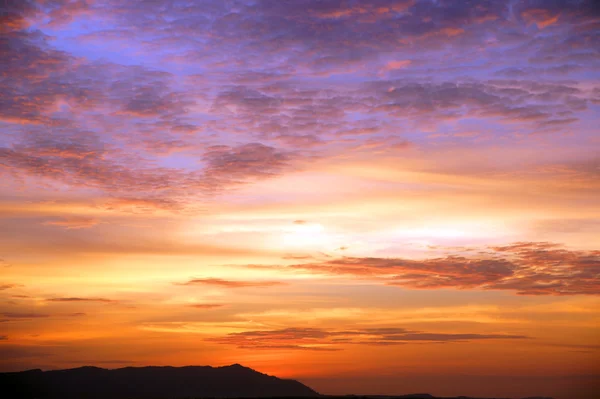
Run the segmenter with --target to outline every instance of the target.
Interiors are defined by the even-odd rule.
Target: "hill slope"
[[[0,386],[3,393],[9,393],[8,397],[16,399],[151,399],[168,399],[210,397],[214,398],[233,397],[262,397],[319,396],[315,391],[295,380],[285,380],[263,374],[235,363],[235,365],[214,368],[207,366],[170,367],[132,367],[110,370],[93,367],[83,367],[74,369],[50,371],[33,370],[15,373],[0,373]]]

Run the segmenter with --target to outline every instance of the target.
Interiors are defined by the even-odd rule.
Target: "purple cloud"
[[[337,1],[205,1],[192,3],[131,1],[77,2],[55,0],[44,2],[9,2],[2,17],[4,53],[0,76],[9,77],[0,81],[0,122],[3,126],[0,150],[0,175],[13,183],[98,190],[112,201],[106,209],[151,212],[155,210],[184,211],[208,195],[306,168],[315,159],[373,153],[379,155],[438,145],[435,138],[424,139],[422,133],[437,128],[440,139],[453,139],[447,125],[476,121],[489,127],[500,141],[522,134],[548,134],[583,129],[599,99],[598,88],[588,83],[600,64],[594,26],[599,10],[594,1],[510,2],[480,0],[466,3],[416,0]],[[120,206],[128,200],[146,206]],[[148,16],[161,15],[159,22]]]

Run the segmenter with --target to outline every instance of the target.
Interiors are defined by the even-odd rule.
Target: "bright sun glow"
[[[331,249],[335,244],[335,237],[329,233],[327,231],[321,224],[311,223],[305,224],[296,224],[289,228],[285,229],[282,238],[282,245],[287,248],[312,250],[321,249]]]

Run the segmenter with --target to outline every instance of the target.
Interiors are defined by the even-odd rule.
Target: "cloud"
[[[0,284],[0,291],[3,290],[11,289],[12,288],[18,287],[21,285],[15,284]]]
[[[47,314],[37,313],[30,313],[8,312],[4,312],[6,313],[2,313],[2,316],[9,319],[26,319],[45,318],[51,316]]]
[[[97,156],[80,158],[67,156],[45,155],[29,151],[23,148],[18,147],[14,148],[0,148],[0,167],[5,165],[7,173],[15,175],[22,174],[26,176],[35,176],[65,183],[74,186],[104,189],[108,192],[124,192],[126,186],[131,190],[145,192],[157,190],[168,185],[164,171],[149,169],[132,168],[112,162],[103,157]],[[173,172],[175,177],[178,172]]]
[[[286,255],[282,257],[282,259],[287,260],[305,260],[314,259],[314,256],[310,255],[296,255],[290,254],[292,255]],[[256,265],[257,268],[260,268],[260,265]]]
[[[425,116],[430,117],[434,115],[443,119],[459,119],[468,115],[481,118],[501,118],[508,122],[537,123],[552,120],[555,113],[574,111],[578,105],[564,102],[580,93],[577,88],[567,84],[536,84],[532,82],[499,81],[456,83],[452,82],[436,83],[426,83],[401,81],[382,81],[370,84],[370,89],[374,95],[381,99],[379,104],[374,104],[374,108],[392,115],[398,115],[401,111],[418,121]]]
[[[53,302],[93,302],[112,303],[117,302],[117,301],[105,298],[93,297],[56,297],[54,298],[50,298],[46,299],[46,301]]]
[[[226,305],[220,304],[191,304],[188,306],[198,309],[207,310],[214,309],[225,306]]]
[[[124,364],[122,365],[133,364],[137,364],[137,362],[136,361],[124,360],[118,360],[114,359],[116,360],[99,360],[94,362],[94,364],[100,364],[115,365],[119,365]]]
[[[172,114],[185,114],[185,105],[192,105],[192,102],[186,102],[182,94],[169,91],[168,86],[162,82],[141,86],[133,87],[133,91],[130,87],[123,87],[127,92],[120,93],[119,98],[123,100],[123,106],[119,113],[137,117],[163,117]]]
[[[450,255],[440,258],[417,260],[399,258],[353,257],[344,257],[321,262],[297,264],[280,267],[284,270],[299,270],[316,274],[352,276],[381,282],[385,284],[415,289],[435,289],[446,288],[492,290],[511,290],[520,295],[600,295],[600,283],[597,276],[600,272],[600,250],[580,251],[563,249],[558,244],[539,242],[521,242],[509,245],[483,248],[477,252],[477,256]]]
[[[498,67],[486,66],[488,75],[512,67],[522,71],[530,66],[514,65],[514,55],[531,54],[536,63],[545,63],[544,74],[570,74],[587,69],[576,60],[595,55],[589,31],[579,31],[593,21],[598,9],[590,2],[522,2],[512,8],[504,2],[477,1],[473,3],[379,0],[368,3],[302,0],[290,2],[257,1],[232,7],[214,2],[162,9],[160,3],[130,2],[102,7],[79,2],[53,1],[42,6],[33,2],[11,4],[3,15],[7,48],[0,74],[12,77],[1,82],[0,117],[14,131],[0,149],[0,173],[22,182],[32,177],[70,186],[99,189],[112,198],[148,201],[148,212],[163,208],[177,213],[194,201],[192,197],[293,171],[302,161],[321,154],[336,155],[353,148],[368,151],[397,147],[409,142],[388,129],[400,120],[416,125],[472,117],[516,122],[525,130],[550,132],[577,124],[590,99],[571,82],[556,82],[543,87],[524,80],[491,81],[478,72],[473,79],[458,79],[438,61],[448,45],[462,55],[445,59],[444,64],[480,64],[469,49],[489,48]],[[130,41],[140,37],[140,66],[80,57],[63,50],[41,31],[68,25],[79,17],[97,18],[107,23],[106,31],[86,32],[72,39],[80,45],[94,36],[113,48],[128,47]],[[147,51],[158,59],[172,57],[191,71],[190,78],[179,76],[170,68],[146,67]],[[162,160],[174,153],[198,161],[176,166]],[[141,10],[149,10],[150,15],[166,15],[159,24],[152,24]],[[337,73],[353,75],[344,83],[326,80]],[[564,26],[565,40],[557,42],[553,26]],[[545,34],[539,37],[526,28],[532,24],[543,27]],[[371,141],[363,144],[360,135],[380,135]],[[382,79],[381,72],[390,73],[401,79]],[[367,126],[366,119],[355,115],[369,116],[377,126]],[[193,29],[203,20],[210,29]],[[43,30],[26,29],[31,21]],[[414,125],[395,128],[411,131]],[[527,76],[537,82],[534,71]],[[190,51],[201,44],[202,51]],[[194,84],[182,85],[187,78]],[[355,138],[339,139],[346,134]]]
[[[516,10],[524,21],[528,24],[535,24],[538,29],[542,30],[562,22],[580,23],[590,21],[592,21],[600,15],[600,8],[592,1],[584,1],[576,2],[568,0],[559,0],[548,2],[538,2],[529,0],[518,4]]]
[[[28,24],[24,17],[35,10],[34,3],[27,1],[11,1],[9,2],[5,2],[0,20],[1,32],[6,33],[6,32],[17,31],[27,28]]]
[[[426,333],[413,333],[411,334],[384,336],[384,341],[423,341],[446,342],[460,342],[473,340],[498,339],[524,339],[528,337],[521,335],[486,334],[448,334]]]
[[[368,14],[391,14],[402,13],[415,4],[415,0],[397,0],[393,1],[385,0],[377,0],[372,2],[359,4],[355,3],[334,1],[327,1],[315,3],[304,3],[308,8],[308,12],[320,18],[327,19],[334,19],[357,16]]]
[[[210,243],[201,243],[195,242],[187,243],[155,236],[155,231],[151,229],[145,229],[146,222],[141,223],[142,227],[138,226],[121,225],[119,229],[112,229],[111,234],[111,240],[106,240],[104,236],[88,229],[77,230],[78,234],[58,228],[49,238],[47,229],[39,227],[37,222],[29,223],[21,223],[19,219],[0,219],[0,236],[4,232],[8,233],[11,240],[0,242],[0,250],[9,248],[13,251],[21,250],[26,251],[49,251],[53,253],[61,252],[72,254],[155,254],[182,254],[228,256],[253,255],[269,252],[265,248],[236,247],[231,242],[229,247],[217,246]],[[132,241],[132,233],[137,238]],[[14,227],[17,220],[18,228]]]
[[[582,349],[589,350],[590,352],[595,351],[600,351],[600,345],[594,344],[547,344],[548,346],[561,347],[569,348]]]
[[[284,284],[283,282],[275,281],[250,281],[232,280],[228,280],[217,278],[201,278],[197,279],[192,279],[184,283],[174,283],[177,285],[189,286],[196,285],[206,285],[217,286],[227,288],[236,288],[259,287],[270,287]]]
[[[257,111],[238,104],[241,100],[228,97],[229,105],[222,103],[214,111],[234,124],[252,126],[262,133],[262,137],[274,139],[297,150],[293,154],[294,160],[304,160],[319,156],[320,152],[340,153],[351,148],[364,152],[402,150],[412,147],[413,143],[397,133],[417,129],[430,129],[434,126],[466,119],[480,119],[502,130],[507,123],[518,123],[521,128],[534,133],[552,132],[579,123],[578,114],[587,110],[590,94],[582,90],[573,82],[538,83],[534,81],[499,79],[483,81],[440,81],[432,82],[413,77],[403,77],[399,79],[372,79],[332,90],[331,94],[317,96],[318,90],[306,86],[282,85],[274,94],[272,85],[252,87],[256,96],[276,96],[278,100],[271,111]],[[359,119],[347,117],[349,113],[379,116],[372,119]],[[229,106],[235,106],[235,112],[223,111]],[[282,167],[280,173],[294,169]],[[400,125],[393,120],[403,120]]]
[[[403,328],[369,328],[349,330],[332,330],[317,328],[295,328],[276,330],[257,330],[226,334],[226,336],[206,339],[209,341],[236,346],[243,349],[287,349],[310,350],[342,350],[340,346],[353,344],[364,345],[396,345],[410,343],[436,343],[467,342],[475,340],[516,339],[527,339],[528,336],[503,334],[459,334],[431,333],[407,330]]]
[[[213,107],[218,107],[222,108],[233,107],[233,112],[246,112],[257,113],[263,115],[271,114],[277,112],[282,104],[282,100],[279,96],[274,96],[243,86],[239,86],[227,90],[220,93],[215,100]]]
[[[152,212],[158,210],[182,210],[185,204],[176,200],[168,198],[142,198],[122,197],[109,200],[101,206],[108,210],[113,210],[126,211],[136,213],[141,213]]]
[[[57,346],[48,347],[46,346],[22,345],[11,345],[7,343],[0,345],[0,358],[5,359],[37,358],[41,358],[46,357],[53,356],[57,349],[61,348]]]
[[[257,143],[251,143],[232,148],[228,146],[216,146],[210,147],[204,156],[207,166],[205,176],[209,182],[215,182],[218,184],[233,184],[250,179],[264,178],[277,175],[290,166],[291,155],[280,151],[272,147]]]
[[[380,70],[380,74],[384,74],[388,72],[393,71],[404,68],[410,65],[411,64],[411,60],[393,60],[395,61],[390,61],[383,66]]]
[[[35,147],[27,146],[16,146],[12,148],[0,148],[0,170],[16,177],[20,175],[41,177],[75,186],[95,188],[99,188],[116,197],[106,203],[107,209],[130,209],[146,211],[154,209],[181,210],[186,204],[187,191],[191,189],[206,193],[217,191],[251,181],[276,176],[291,168],[292,155],[259,143],[249,143],[237,147],[221,146],[211,146],[204,155],[206,166],[203,170],[193,170],[189,171],[167,168],[146,167],[144,160],[109,159],[88,146],[91,155],[72,156],[70,152],[56,151],[56,143],[52,145],[53,151],[41,150],[38,142]],[[78,224],[58,221],[50,224],[65,226]],[[135,197],[124,193],[137,193]],[[82,154],[84,150],[79,150],[76,154]],[[117,150],[113,155],[120,155]]]
[[[521,134],[562,132],[579,127],[597,96],[572,79],[592,72],[600,57],[594,45],[597,8],[593,1],[520,2],[516,4],[480,0],[468,3],[439,1],[381,0],[365,2],[300,0],[291,2],[260,1],[227,3],[210,1],[164,8],[162,3],[137,0],[99,4],[55,0],[43,4],[29,1],[8,3],[2,17],[4,54],[0,75],[11,78],[0,81],[0,120],[5,131],[0,152],[0,177],[18,184],[56,188],[95,189],[109,200],[105,210],[139,212],[183,212],[218,192],[310,167],[312,159],[360,156],[362,152],[378,155],[431,144],[402,136],[461,120],[481,120],[501,132],[509,122]],[[101,28],[74,32],[64,28],[79,20],[83,25],[96,21]],[[97,48],[97,57],[79,54],[87,48]],[[159,24],[147,15],[164,15]]]
[[[8,340],[8,336],[4,335],[0,335],[0,340]]]
[[[47,221],[43,223],[45,225],[62,227],[68,229],[77,229],[90,228],[98,224],[98,220],[94,218],[88,217],[69,217],[55,220]]]

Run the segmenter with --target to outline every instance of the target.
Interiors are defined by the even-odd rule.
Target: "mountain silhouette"
[[[208,366],[164,367],[129,367],[111,370],[89,366],[67,370],[43,371],[39,369],[12,373],[0,373],[0,385],[3,396],[13,399],[154,399],[249,397],[309,397],[320,396],[317,392],[295,380],[286,380],[264,374],[238,364],[215,368]]]

